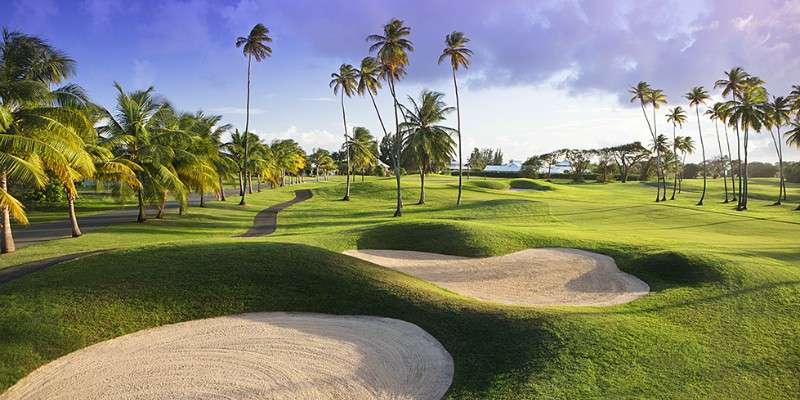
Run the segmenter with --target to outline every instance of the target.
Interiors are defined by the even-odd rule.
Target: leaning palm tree
[[[633,95],[629,102],[638,101],[640,105],[651,136],[651,140],[655,142],[657,138],[654,132],[653,127],[650,122],[647,113],[645,109],[645,105],[650,103],[649,100],[652,89],[648,83],[641,80],[637,85],[630,88],[629,92]],[[656,202],[660,201],[661,197],[660,174],[660,154],[656,153],[656,158],[657,190]]]
[[[381,87],[380,78],[383,66],[373,57],[366,57],[361,60],[360,68],[356,71],[358,79],[357,92],[361,95],[368,94],[378,117],[381,127],[386,136],[388,133],[379,110],[375,101],[375,97]]]
[[[703,205],[704,200],[707,188],[707,177],[708,173],[707,166],[707,162],[705,154],[705,150],[700,121],[699,107],[707,102],[710,98],[706,90],[702,86],[691,88],[691,91],[686,94],[685,97],[689,102],[690,107],[694,106],[696,110],[696,114],[698,130],[698,134],[700,139],[703,167],[703,191],[700,199],[697,205]]]
[[[744,153],[743,165],[740,167],[743,172],[740,183],[740,189],[739,202],[736,209],[740,211],[747,209],[748,197],[748,151],[749,133],[755,131],[759,131],[763,125],[764,117],[766,110],[766,92],[763,87],[753,86],[745,86],[737,100],[732,100],[728,102],[730,110],[730,122],[744,131],[742,148]]]
[[[717,102],[711,107],[705,113],[714,123],[719,152],[720,156],[720,160],[723,172],[723,177],[725,196],[724,204],[730,201],[727,181],[728,171],[728,166],[725,165],[725,157],[721,143],[721,140],[718,127],[718,121],[723,118],[723,109],[724,107],[722,103]]]
[[[445,42],[446,46],[438,60],[439,65],[445,60],[449,59],[452,71],[456,103],[458,146],[459,179],[457,201],[457,205],[461,205],[462,189],[462,139],[460,126],[460,106],[456,73],[459,67],[468,68],[470,63],[470,58],[473,52],[465,46],[470,41],[462,32],[454,31],[445,37]]]
[[[677,147],[678,143],[676,138],[676,130],[678,126],[683,126],[687,119],[685,112],[681,106],[677,106],[669,110],[669,111],[666,115],[668,122],[672,123],[673,127],[673,152],[676,156],[674,159],[676,167],[674,175],[673,190],[670,200],[674,200],[676,195],[678,178],[679,174],[682,169],[680,165],[678,165],[677,152]]]
[[[791,117],[791,105],[790,100],[785,97],[773,97],[772,102],[766,104],[766,110],[764,124],[768,129],[774,145],[779,161],[779,194],[775,205],[780,205],[782,200],[786,200],[786,193],[783,163],[783,159],[781,133],[781,127],[787,124]],[[773,127],[777,130],[777,136],[773,131]]]
[[[351,140],[348,136],[348,132],[344,100],[344,96],[350,97],[357,92],[358,86],[358,77],[357,72],[351,64],[342,64],[339,68],[338,73],[332,73],[329,85],[333,90],[334,94],[340,94],[340,98],[342,113],[345,142],[345,146]],[[350,195],[350,152],[346,150],[347,164],[347,175],[344,201],[349,201]]]
[[[409,96],[410,108],[403,107],[406,121],[399,126],[403,131],[405,136],[404,147],[404,154],[406,159],[416,162],[420,175],[420,196],[417,204],[425,204],[425,175],[448,163],[452,157],[455,143],[450,135],[457,132],[451,128],[439,125],[454,108],[446,106],[442,99],[444,95],[442,93],[425,90],[421,93],[419,103]]]
[[[249,122],[251,67],[251,62],[253,58],[259,62],[271,56],[273,50],[266,43],[272,42],[272,38],[269,35],[269,29],[260,23],[252,28],[248,36],[238,37],[235,42],[236,48],[243,47],[243,54],[248,58],[247,72],[246,118],[245,132],[249,132]],[[248,148],[248,141],[245,142],[243,166],[244,174],[247,175]],[[244,189],[240,191],[241,198],[240,205],[246,205]]]
[[[722,95],[726,98],[730,95],[732,101],[736,101],[741,92],[744,90],[749,74],[739,67],[735,67],[728,71],[724,72],[726,78],[715,81],[714,88],[723,88]],[[741,151],[741,138],[738,124],[733,126],[736,134],[737,152],[737,174],[739,182],[739,189],[737,197],[738,198],[737,209],[741,209],[741,200],[743,189],[743,167]],[[729,125],[730,113],[726,112],[727,116],[726,121]],[[729,111],[730,101],[725,106],[726,111]],[[734,186],[734,194],[736,190]]]
[[[400,181],[401,177],[400,156],[403,141],[398,114],[400,105],[398,103],[395,84],[405,75],[408,62],[408,53],[414,50],[412,42],[407,38],[410,34],[410,28],[404,25],[403,21],[396,19],[392,19],[383,27],[383,34],[369,35],[366,40],[372,43],[369,50],[377,53],[377,59],[383,67],[382,71],[384,78],[388,81],[390,92],[393,98],[393,102],[395,121],[394,160],[394,169],[396,181],[396,208],[394,216],[398,217],[402,215],[402,202]]]

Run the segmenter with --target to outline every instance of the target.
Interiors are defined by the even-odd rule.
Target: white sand
[[[515,305],[609,305],[629,302],[649,293],[649,286],[638,278],[620,271],[611,257],[575,249],[553,248],[541,248],[525,250],[503,256],[484,258],[469,258],[421,252],[389,250],[347,250],[345,254],[424,279],[457,293],[496,303]]]
[[[325,399],[440,399],[452,382],[453,366],[452,358],[436,339],[415,325],[395,319],[360,316],[342,316],[296,313],[253,313],[186,322],[145,330],[100,343],[64,356],[38,369],[12,387],[0,399]]]

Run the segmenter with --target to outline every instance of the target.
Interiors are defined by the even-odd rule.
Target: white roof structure
[[[550,173],[555,174],[562,174],[567,173],[571,171],[571,162],[564,160],[556,163],[552,165],[550,169]],[[538,172],[541,174],[545,174],[548,173],[548,169],[546,165],[544,165],[539,168]]]
[[[510,162],[506,164],[502,165],[489,165],[485,167],[483,171],[486,172],[503,173],[508,172],[513,173],[522,171],[522,163],[514,160],[510,160]]]

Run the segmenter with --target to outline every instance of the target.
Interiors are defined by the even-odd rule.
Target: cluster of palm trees
[[[25,208],[12,192],[24,188],[40,188],[49,183],[60,184],[65,190],[73,236],[80,236],[81,232],[75,212],[75,201],[78,195],[76,183],[89,179],[112,182],[135,193],[138,205],[137,222],[146,222],[148,204],[157,206],[156,218],[164,218],[168,199],[178,201],[181,214],[188,205],[189,194],[194,191],[200,195],[200,206],[205,206],[206,193],[216,193],[218,200],[226,200],[222,182],[238,176],[241,195],[253,192],[253,177],[260,191],[262,181],[276,187],[301,181],[307,162],[306,154],[294,140],[278,140],[265,144],[254,134],[231,133],[229,142],[222,141],[232,127],[222,123],[219,115],[178,112],[170,103],[154,93],[154,87],[128,92],[118,83],[114,84],[117,94],[115,108],[107,110],[91,102],[83,89],[73,83],[57,87],[74,73],[75,61],[39,38],[16,32],[3,31],[0,47],[0,207],[3,231],[2,253],[14,252],[15,248],[11,226],[11,218],[21,223],[27,223]],[[263,37],[263,32],[255,28],[251,36]],[[331,168],[324,159],[318,168]],[[245,51],[259,52],[245,45]],[[263,53],[252,57],[262,59]]]
[[[395,216],[401,216],[403,207],[400,182],[403,160],[411,163],[419,170],[421,185],[420,204],[424,204],[424,175],[441,166],[443,162],[449,163],[456,145],[451,136],[457,136],[459,171],[458,194],[456,204],[460,206],[462,195],[462,166],[461,131],[457,70],[469,67],[472,51],[466,47],[469,40],[462,32],[455,31],[445,36],[445,47],[437,62],[450,61],[456,100],[456,108],[447,107],[442,100],[443,94],[427,90],[422,92],[418,102],[409,96],[409,107],[398,101],[397,84],[406,74],[409,63],[409,53],[414,51],[413,43],[409,39],[411,29],[398,19],[391,19],[383,28],[383,32],[367,36],[366,40],[370,43],[369,52],[376,55],[363,58],[359,68],[343,63],[337,72],[332,73],[330,85],[340,98],[346,148],[354,140],[348,133],[344,98],[356,94],[369,95],[385,137],[390,135],[374,97],[382,87],[382,81],[386,83],[392,96],[395,127],[392,142],[392,166],[396,181],[396,203]],[[438,124],[454,109],[457,114],[457,129],[451,129]],[[349,167],[346,188],[345,199],[349,199]]]
[[[748,205],[748,155],[750,135],[765,132],[769,133],[775,148],[779,165],[779,193],[775,204],[779,205],[787,199],[783,169],[783,144],[785,135],[786,143],[800,147],[800,86],[794,86],[788,96],[769,96],[763,80],[737,67],[723,73],[724,77],[714,83],[714,88],[721,88],[723,100],[707,107],[711,97],[703,86],[693,87],[684,97],[690,107],[694,108],[702,157],[703,175],[703,190],[697,205],[702,205],[706,195],[708,168],[705,143],[701,125],[701,108],[706,108],[702,113],[714,122],[720,160],[727,161],[724,170],[725,202],[737,201],[737,210],[746,210]],[[680,105],[670,109],[666,116],[667,120],[673,127],[673,138],[671,147],[665,135],[658,133],[656,111],[668,102],[662,90],[653,88],[646,82],[640,82],[629,90],[632,95],[631,102],[638,102],[645,118],[656,155],[657,191],[656,201],[666,201],[666,174],[671,167],[673,174],[673,186],[671,199],[675,199],[679,186],[683,162],[677,154],[682,151],[684,161],[686,154],[693,152],[694,144],[689,138],[676,136],[675,130],[687,122],[687,114]],[[729,128],[733,129],[736,152],[736,159],[731,150]],[[718,126],[722,122],[725,147]],[[648,106],[652,111],[652,122],[646,111]],[[730,177],[731,191],[727,190]]]

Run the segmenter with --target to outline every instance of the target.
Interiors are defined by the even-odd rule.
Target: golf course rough
[[[190,398],[291,399],[440,399],[450,386],[453,375],[453,359],[438,341],[416,325],[395,319],[366,316],[338,316],[322,314],[272,312],[243,314],[184,322],[141,331],[96,344],[62,357],[36,370],[0,396],[1,400],[22,399],[171,399]]]
[[[569,305],[602,306],[628,303],[649,293],[649,285],[637,278],[621,271],[611,257],[578,249],[556,248],[538,248],[525,250],[502,256],[481,258],[471,258],[422,252],[395,250],[349,250],[346,254],[429,281],[454,292],[487,301],[509,305]]]

